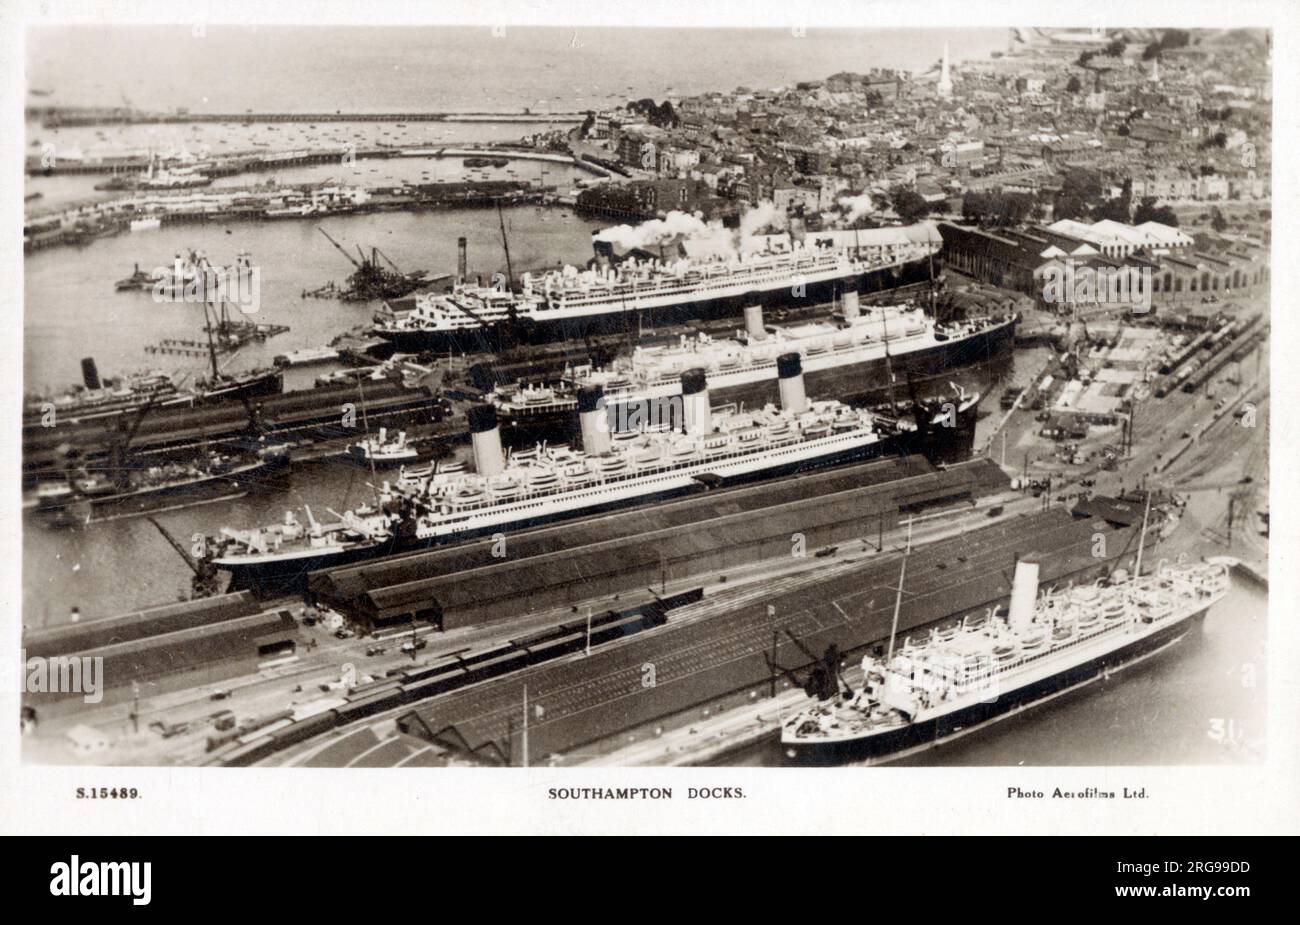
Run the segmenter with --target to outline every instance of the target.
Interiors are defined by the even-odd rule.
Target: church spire
[[[941,97],[948,98],[952,97],[953,87],[950,74],[949,55],[949,45],[945,41],[942,62],[941,75],[936,90]]]

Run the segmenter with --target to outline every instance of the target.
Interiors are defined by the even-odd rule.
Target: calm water
[[[781,29],[507,28],[500,38],[484,27],[242,27],[209,25],[200,39],[187,26],[35,28],[28,31],[28,85],[51,93],[32,101],[73,105],[134,106],[146,109],[222,112],[267,111],[444,111],[569,110],[620,104],[630,98],[680,96],[744,86],[762,88],[878,67],[923,71],[935,64],[948,41],[954,61],[1007,48],[1006,29],[935,29],[809,30],[803,39]]]
[[[890,767],[989,766],[1086,766],[1236,764],[1265,760],[1267,594],[1244,579],[1236,579],[1232,591],[1206,615],[1202,631],[1191,633],[1171,649],[1102,681],[943,746],[897,762]],[[779,744],[774,740],[728,757],[726,765],[783,766]],[[1116,789],[1118,782],[1108,778],[1091,782],[1104,789]]]
[[[205,360],[146,354],[142,347],[168,337],[201,340],[202,312],[196,305],[154,303],[148,293],[115,293],[112,281],[130,273],[134,261],[150,267],[168,262],[179,249],[201,248],[221,264],[246,247],[263,270],[261,320],[290,325],[290,332],[242,350],[228,366],[234,369],[268,365],[274,355],[296,348],[321,345],[341,331],[369,321],[375,305],[300,298],[301,291],[333,279],[341,282],[353,269],[317,231],[315,222],[288,221],[277,223],[233,223],[228,236],[221,225],[181,226],[99,240],[80,250],[53,249],[26,258],[25,374],[28,388],[64,387],[80,380],[80,357],[94,356],[102,373],[109,375],[156,366],[172,373],[200,370]],[[183,563],[147,521],[135,518],[73,530],[24,529],[24,620],[31,624],[61,622],[75,605],[88,619],[174,599],[188,589],[188,573]],[[454,272],[457,236],[469,238],[469,272],[487,277],[506,266],[495,211],[456,210],[420,213],[385,213],[331,218],[323,224],[343,245],[377,246],[401,268]],[[369,474],[341,461],[314,465],[293,473],[293,491],[252,494],[243,499],[160,515],[160,520],[178,537],[211,532],[220,524],[247,526],[278,519],[287,507],[344,510],[369,498]],[[522,207],[505,211],[514,270],[556,261],[577,262],[590,258],[590,227],[567,211]],[[309,367],[287,373],[286,388],[307,387],[325,367]]]

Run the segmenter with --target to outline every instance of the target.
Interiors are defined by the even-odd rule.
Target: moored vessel
[[[493,406],[476,405],[469,414],[476,471],[404,470],[394,485],[385,483],[376,504],[290,537],[282,529],[223,530],[211,545],[213,566],[232,573],[232,587],[280,586],[300,580],[309,570],[660,499],[719,483],[777,476],[850,459],[869,458],[898,450],[903,435],[869,412],[832,401],[808,402],[796,356],[790,357],[782,383],[782,404],[744,413],[732,408],[712,410],[704,372],[696,369],[684,375],[685,419],[680,429],[649,421],[637,430],[612,430],[596,396],[587,395],[581,406],[582,449],[544,444],[508,454],[504,451]]]
[[[1038,594],[1038,565],[1030,560],[1018,561],[1008,610],[976,615],[907,639],[896,650],[892,634],[884,659],[868,654],[862,661],[863,681],[858,689],[845,691],[842,679],[821,674],[822,689],[809,691],[818,701],[783,722],[781,744],[788,758],[818,762],[887,762],[961,737],[1017,712],[1102,679],[1181,640],[1227,591],[1231,583],[1225,564],[1172,564],[1162,561],[1150,575],[1141,574],[1141,542],[1133,576],[1116,575],[1110,581]]]

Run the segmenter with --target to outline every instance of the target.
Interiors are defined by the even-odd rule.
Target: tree
[[[1067,83],[1066,90],[1068,93],[1075,94],[1081,90],[1081,83],[1077,75],[1072,75]]]
[[[1080,168],[1068,168],[1062,177],[1062,186],[1055,199],[1054,212],[1058,218],[1068,218],[1081,219],[1086,218],[1100,201],[1102,192],[1099,176],[1094,172]]]
[[[922,196],[910,189],[898,188],[892,194],[892,204],[895,211],[905,222],[914,223],[930,214],[930,205]]]
[[[1129,198],[1121,196],[1104,202],[1098,207],[1095,213],[1097,220],[1110,220],[1127,224],[1130,219],[1130,212],[1131,204]]]
[[[1027,218],[1033,208],[1033,198],[1025,194],[970,192],[963,198],[963,217],[978,224],[996,226],[1007,226],[1019,224]]]
[[[1211,225],[1214,231],[1221,233],[1228,227],[1228,223],[1218,207],[1213,207],[1211,214]]]
[[[1178,216],[1170,206],[1156,206],[1156,197],[1144,197],[1134,213],[1133,223],[1140,225],[1150,220],[1174,227],[1178,226]]]

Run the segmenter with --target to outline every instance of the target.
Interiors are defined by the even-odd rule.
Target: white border
[[[237,833],[708,832],[1116,833],[1125,834],[1295,833],[1300,830],[1300,653],[1296,607],[1296,488],[1287,478],[1270,479],[1274,520],[1270,593],[1267,760],[1262,766],[1148,768],[792,769],[397,770],[51,768],[18,764],[17,693],[0,691],[0,831],[47,834]],[[1297,101],[1298,9],[1292,2],[1122,2],[973,4],[966,0],[795,3],[772,0],[670,0],[653,4],[554,2],[244,2],[240,0],[141,0],[113,3],[30,1],[0,6],[4,167],[0,172],[0,202],[9,216],[22,216],[24,23],[98,22],[559,25],[886,27],[1038,25],[1192,27],[1267,26],[1274,30],[1274,130],[1273,203],[1296,204]],[[1286,345],[1296,342],[1295,296],[1287,289],[1298,250],[1296,215],[1274,215],[1273,378],[1275,395],[1300,395]],[[0,433],[6,434],[0,471],[17,472],[22,349],[0,350]],[[0,595],[6,658],[18,650],[21,543],[18,529],[0,530]],[[22,281],[21,221],[13,217],[3,230],[0,309],[13,343],[21,342]],[[678,797],[671,802],[552,801],[545,791],[552,786],[671,786]],[[1011,801],[1005,793],[1012,784],[1028,789],[1145,786],[1152,797],[1144,801]],[[1294,401],[1272,401],[1272,459],[1288,469],[1295,459],[1300,426]],[[138,802],[76,801],[75,786],[137,786],[146,796]],[[687,786],[741,786],[747,798],[728,802],[687,801]],[[0,500],[5,525],[20,525],[16,481]]]

